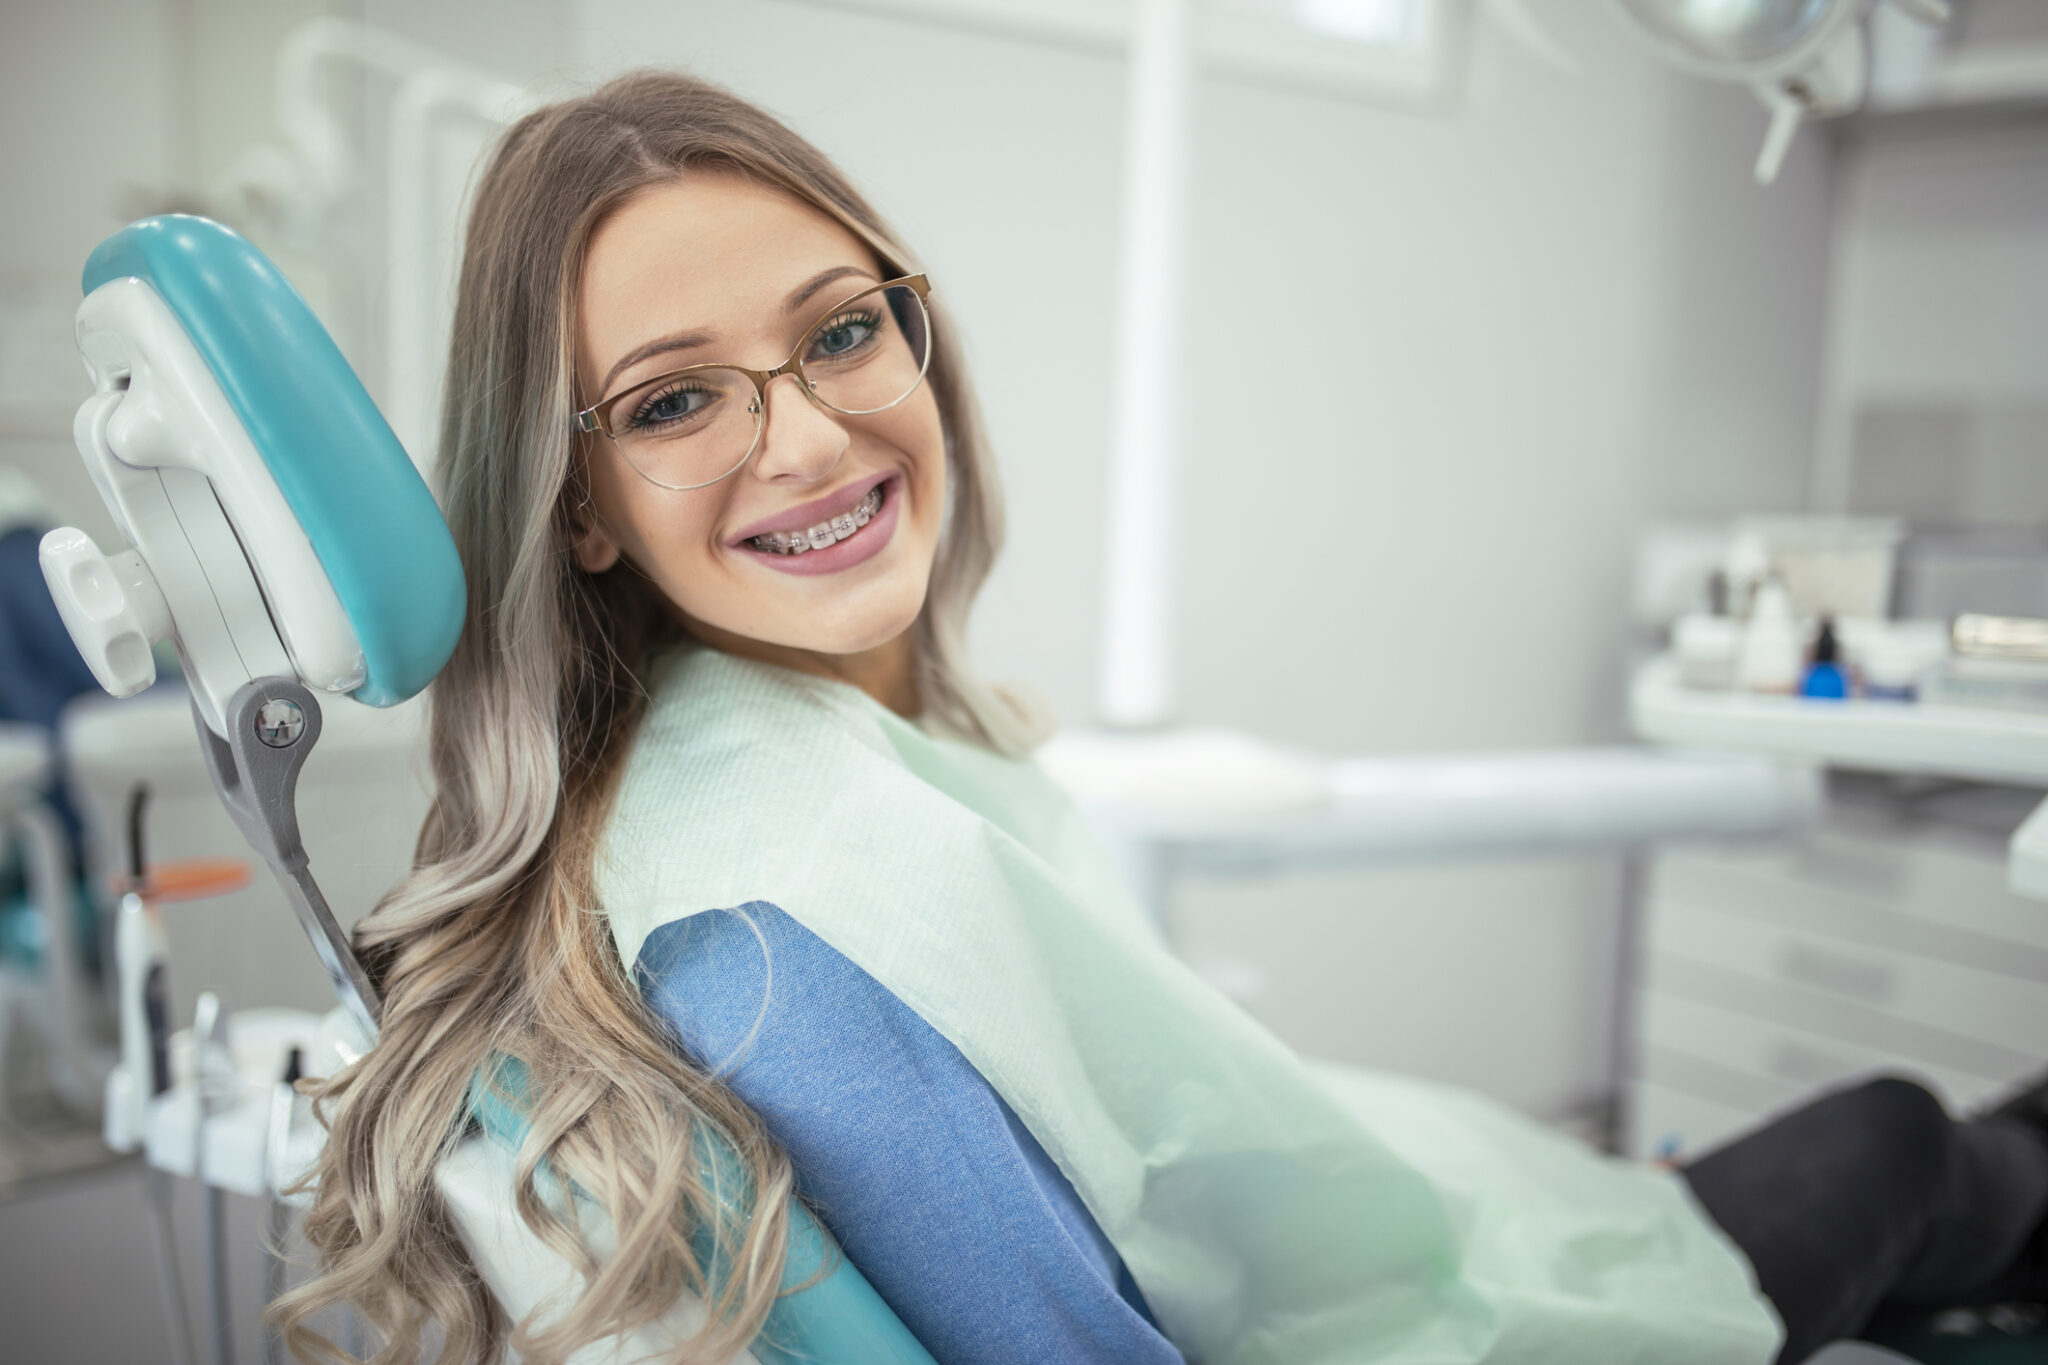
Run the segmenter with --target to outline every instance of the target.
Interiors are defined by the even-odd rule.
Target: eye
[[[635,431],[668,427],[697,416],[713,403],[718,395],[713,389],[699,381],[683,380],[668,386],[649,396],[634,411],[627,425]]]
[[[870,345],[880,330],[881,320],[875,312],[863,309],[846,311],[829,319],[814,332],[809,359],[837,359],[854,353]]]

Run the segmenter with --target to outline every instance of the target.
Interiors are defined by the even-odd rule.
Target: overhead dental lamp
[[[1931,25],[1944,24],[1951,14],[1947,0],[1611,0],[1617,11],[1669,61],[1700,76],[1748,84],[1770,113],[1770,123],[1754,169],[1759,184],[1775,180],[1802,119],[1843,115],[1861,106],[1869,85],[1870,47],[1866,21],[1880,4],[1890,4],[1912,20]]]

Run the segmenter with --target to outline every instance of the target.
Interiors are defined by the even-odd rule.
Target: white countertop
[[[1644,739],[1862,770],[1939,775],[1971,780],[2048,788],[2048,713],[1935,703],[1812,699],[1690,689],[1680,685],[1675,659],[1661,655],[1640,669],[1631,688],[1631,721]],[[2048,799],[2009,840],[2007,883],[2015,893],[2048,901]]]
[[[1639,670],[1631,690],[1631,721],[1642,738],[1662,743],[1764,753],[1837,767],[1944,775],[1967,779],[2048,787],[2048,714],[1936,703],[1817,699],[1692,689],[1680,685],[1675,660],[1661,655]]]

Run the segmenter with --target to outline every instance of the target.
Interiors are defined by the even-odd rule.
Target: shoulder
[[[769,898],[783,903],[791,850],[802,848],[808,859],[839,869],[858,857],[844,814],[848,792],[861,793],[868,805],[890,810],[917,799],[915,785],[872,719],[824,686],[813,687],[802,676],[696,647],[663,658],[648,675],[649,705],[633,740],[601,833],[593,867],[597,899],[612,923],[623,962],[634,962],[643,933],[677,915]]]
[[[678,1043],[707,1068],[722,1074],[746,1065],[778,1072],[796,1050],[812,1065],[834,1070],[851,1068],[869,1043],[906,1034],[906,1007],[858,967],[773,903],[758,901],[672,919],[646,935],[632,968],[636,982],[649,1007],[674,1031]],[[822,1040],[832,1040],[833,1049],[820,1049]]]
[[[1035,764],[927,734],[852,687],[699,649],[670,658],[650,678],[651,704],[623,773],[595,855],[594,888],[624,963],[634,962],[647,935],[670,921],[716,908],[773,902],[843,949],[864,924],[885,922],[899,926],[896,949],[911,941],[936,944],[965,931],[960,915],[994,914],[992,898],[1015,897],[1022,881],[1062,894],[1122,896],[1075,811]]]
[[[874,718],[841,692],[851,690],[784,669],[740,659],[700,646],[673,651],[656,662],[646,677],[649,706],[633,739],[624,780],[627,789],[678,769],[698,777],[729,769],[736,776],[769,771],[801,762],[821,748],[836,750],[849,745],[876,755],[889,749]]]
[[[866,791],[909,788],[915,784],[884,731],[878,707],[846,686],[695,647],[669,656],[649,673],[649,707],[632,742],[607,823],[607,843],[629,847],[646,837],[668,846],[683,831],[711,833],[733,823],[735,811],[754,819],[769,815],[788,828],[824,810],[849,784]]]
[[[642,997],[686,1056],[727,1083],[767,1124],[797,1162],[808,1194],[828,1207],[842,1208],[852,1193],[879,1180],[915,1186],[968,1158],[951,1147],[967,1140],[975,1165],[1002,1164],[1001,1154],[1013,1145],[993,1089],[954,1046],[868,973],[771,902],[756,902],[670,921],[647,936],[633,968]]]
[[[671,922],[647,936],[634,968],[644,997],[687,1056],[717,1075],[758,1115],[790,1156],[804,1194],[852,1260],[914,1333],[941,1359],[1122,1360],[1178,1365],[1179,1357],[1146,1317],[1113,1248],[1057,1167],[963,1053],[887,989],[773,903],[756,902]]]

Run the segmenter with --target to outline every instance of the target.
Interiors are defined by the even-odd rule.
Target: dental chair
[[[466,594],[459,557],[428,489],[344,359],[298,294],[259,251],[224,226],[176,214],[140,221],[109,238],[88,259],[76,337],[95,387],[73,424],[79,450],[128,548],[107,553],[76,529],[53,530],[41,545],[42,567],[65,623],[98,681],[116,697],[131,697],[155,682],[154,644],[175,645],[210,774],[235,823],[274,871],[328,973],[358,1047],[374,1042],[381,1002],[309,871],[294,806],[296,780],[321,731],[317,691],[390,707],[420,692],[446,662],[462,626]],[[929,1358],[805,1209],[794,1204],[787,1285],[810,1285],[783,1298],[751,1357],[763,1365],[796,1359],[864,1365],[929,1365]],[[475,1129],[436,1170],[437,1184],[495,1294],[516,1321],[568,1281],[571,1268],[528,1230],[512,1202],[512,1163],[524,1122],[502,1103],[479,1099]],[[701,1319],[701,1305],[684,1300],[659,1322],[589,1358],[634,1358]]]
[[[340,1059],[375,1042],[380,1001],[309,871],[293,802],[297,777],[320,732],[319,691],[387,707],[419,693],[447,661],[462,626],[466,595],[459,558],[429,491],[346,362],[301,298],[260,252],[229,230],[199,217],[163,216],[133,224],[105,241],[88,260],[76,334],[95,388],[76,416],[76,442],[128,548],[107,553],[76,529],[51,531],[40,549],[44,571],[68,628],[101,685],[117,697],[132,696],[155,681],[152,645],[168,641],[178,650],[208,771],[239,828],[276,874],[339,996]],[[519,1112],[479,1086],[469,1134],[436,1169],[436,1183],[467,1247],[507,1316],[516,1321],[573,1286],[574,1270],[527,1227],[512,1199],[514,1156],[525,1127]],[[787,1289],[745,1360],[763,1365],[931,1365],[931,1359],[801,1203],[792,1203]],[[586,1362],[642,1359],[690,1332],[704,1310],[686,1294],[658,1321],[578,1354]],[[1829,1365],[1869,1365],[1906,1358],[1847,1343],[1823,1355]],[[584,1218],[593,1253],[606,1255],[607,1230]]]

